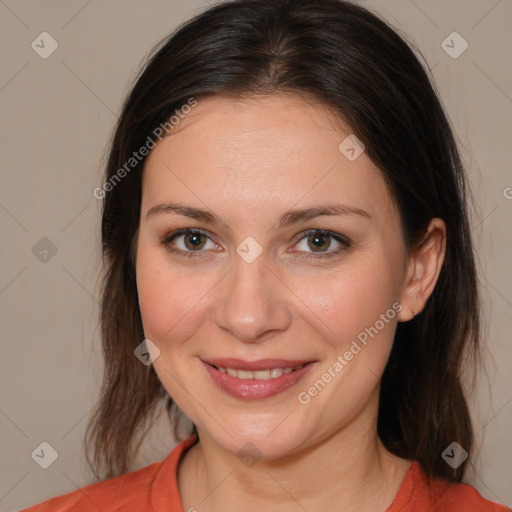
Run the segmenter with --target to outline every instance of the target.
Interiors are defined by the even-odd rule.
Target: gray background
[[[0,285],[2,348],[0,375],[0,510],[12,511],[90,483],[91,475],[83,458],[82,441],[87,418],[98,395],[102,366],[97,324],[100,202],[93,197],[93,189],[101,184],[102,159],[122,101],[146,53],[173,28],[206,6],[204,1],[168,0],[82,0],[52,1],[0,0],[0,33],[2,56],[0,68],[1,154],[0,226],[2,233]],[[512,0],[374,0],[360,3],[374,9],[414,40],[433,70],[439,93],[456,130],[477,202],[472,228],[478,245],[481,284],[485,302],[487,378],[480,379],[477,393],[472,397],[481,453],[467,479],[487,498],[512,506],[512,378],[511,374],[512,282],[510,269],[512,194],[511,156],[512,72],[510,68]],[[165,424],[160,424],[147,441],[134,469],[163,458],[175,444]],[[54,463],[45,471],[30,456],[41,442],[48,442],[59,454]],[[461,34],[470,46],[459,58],[452,58],[441,45],[454,30]],[[44,60],[30,45],[45,30],[59,43],[56,51]],[[459,51],[461,42],[447,43]]]

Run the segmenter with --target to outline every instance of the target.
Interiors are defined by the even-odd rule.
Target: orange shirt
[[[197,437],[194,434],[177,445],[163,461],[155,463],[136,471],[114,478],[93,484],[65,495],[59,496],[23,510],[22,512],[93,512],[185,512],[182,506],[177,485],[177,469],[180,458],[184,455],[185,451],[197,442]],[[510,510],[503,506],[486,500],[472,487],[466,484],[454,484],[439,478],[434,479],[430,486],[419,463],[414,461],[407,473],[392,504],[385,512],[505,512]]]

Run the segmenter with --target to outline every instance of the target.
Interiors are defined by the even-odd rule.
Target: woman
[[[486,500],[471,486],[460,483],[473,452],[473,431],[461,380],[477,361],[479,336],[477,283],[465,195],[465,178],[453,134],[428,77],[412,50],[389,26],[363,8],[338,0],[240,0],[216,5],[181,27],[150,59],[126,101],[113,140],[103,186],[94,195],[104,198],[102,234],[106,268],[102,300],[102,331],[106,366],[103,395],[87,434],[92,449],[91,464],[103,481],[28,509],[33,512],[65,510],[213,512],[234,510],[455,511],[503,511],[505,507]],[[127,474],[137,446],[163,402],[178,432],[181,411],[193,422],[193,430],[163,461]]]

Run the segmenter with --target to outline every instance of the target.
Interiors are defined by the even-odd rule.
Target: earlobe
[[[402,292],[401,303],[403,307],[398,316],[398,321],[409,321],[421,312],[434,289],[438,279],[444,260],[446,244],[446,225],[442,219],[434,218],[430,222],[426,232],[420,244],[412,250],[407,269],[407,273]]]

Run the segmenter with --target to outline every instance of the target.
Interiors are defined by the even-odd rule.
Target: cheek
[[[304,281],[299,295],[312,313],[308,315],[317,332],[326,342],[325,363],[322,367],[322,371],[328,369],[337,359],[338,355],[345,356],[343,362],[343,373],[352,375],[349,380],[359,379],[357,368],[364,368],[364,376],[370,367],[377,375],[383,370],[393,343],[398,311],[401,307],[397,301],[399,297],[397,283],[398,270],[396,265],[387,265],[383,256],[375,253],[361,259],[358,263],[340,267],[330,275],[315,281],[314,287],[311,280]]]
[[[382,260],[373,255],[363,263],[348,265],[345,270],[340,267],[331,277],[317,281],[317,286],[304,285],[301,295],[308,298],[305,303],[315,315],[310,315],[314,329],[323,340],[322,365],[300,389],[302,393],[298,398],[300,404],[306,403],[312,413],[310,417],[321,417],[326,426],[341,424],[363,406],[376,390],[389,356],[393,341],[400,305],[397,301],[396,270],[381,264]],[[325,407],[331,403],[336,403],[338,407]]]
[[[193,334],[193,329],[197,327],[198,318],[202,313],[202,304],[201,299],[213,285],[205,275],[191,272],[174,272],[166,259],[165,251],[141,248],[137,258],[137,286],[139,303],[145,335],[150,339],[154,339],[161,346],[165,340],[174,339],[178,345],[180,340],[185,340]]]
[[[308,305],[330,329],[337,333],[346,332],[354,335],[354,330],[359,330],[373,323],[392,306],[397,299],[398,295],[392,269],[382,270],[380,265],[371,266],[367,265],[351,265],[346,271],[342,269],[334,275],[316,281],[314,286],[309,282],[305,282],[300,296],[305,297]]]

